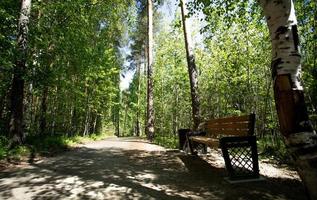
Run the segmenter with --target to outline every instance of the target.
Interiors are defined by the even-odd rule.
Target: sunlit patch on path
[[[62,155],[56,157],[45,159],[30,166],[13,169],[1,172],[0,189],[0,199],[108,199],[286,199],[305,199],[304,192],[299,181],[290,177],[277,177],[266,176],[266,180],[262,182],[231,185],[224,181],[225,174],[220,155],[215,151],[203,159],[196,157],[188,156],[176,151],[168,151],[161,147],[136,138],[111,138],[106,140],[83,145],[75,150],[67,152]]]

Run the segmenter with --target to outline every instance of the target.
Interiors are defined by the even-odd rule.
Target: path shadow
[[[300,182],[288,179],[277,179],[267,178],[263,182],[232,185],[224,181],[225,173],[225,169],[214,167],[199,157],[186,156],[180,153],[170,152],[149,152],[137,150],[123,150],[118,148],[102,149],[93,149],[82,147],[73,151],[67,152],[63,155],[45,160],[40,163],[36,163],[27,168],[0,173],[0,199],[63,199],[67,198],[84,199],[223,199],[227,200],[234,199],[305,199],[305,194]]]

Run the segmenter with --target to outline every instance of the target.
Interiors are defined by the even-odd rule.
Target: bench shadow
[[[198,156],[191,156],[181,155],[180,158],[193,176],[199,177],[203,177],[207,183],[213,185],[217,185],[222,188],[223,193],[221,195],[221,199],[287,199],[298,199],[307,200],[308,198],[304,188],[302,184],[299,180],[294,179],[282,178],[275,178],[264,176],[264,180],[259,181],[231,184],[225,180],[227,173],[225,169],[212,166],[211,164]]]
[[[32,199],[62,199],[67,198],[90,199],[206,199],[300,199],[306,199],[303,187],[300,182],[288,179],[273,179],[267,177],[265,181],[256,183],[247,183],[232,185],[223,180],[227,172],[222,168],[214,167],[207,162],[200,158],[195,156],[188,156],[175,152],[149,152],[137,150],[125,150],[117,148],[99,149],[93,149],[82,147],[53,158],[46,159],[42,162],[33,164],[29,167],[0,173],[0,198],[5,199],[11,199],[21,195],[20,200],[29,197]]]

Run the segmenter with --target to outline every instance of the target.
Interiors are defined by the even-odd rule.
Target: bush
[[[167,136],[169,137],[164,136],[166,137],[160,135],[156,135],[154,139],[154,143],[164,147],[167,148],[175,149],[178,148],[178,138],[173,136]]]
[[[6,137],[2,136],[0,136],[0,160],[5,158],[7,154],[8,149],[7,149],[9,141],[8,143],[8,141]]]
[[[290,155],[289,155],[285,145],[281,138],[274,138],[273,140],[272,136],[266,136],[263,138],[258,139],[258,140],[257,144],[260,157],[265,158],[269,158],[274,160],[280,163],[285,163],[290,164],[291,162],[291,160]]]
[[[85,137],[77,135],[69,137],[61,134],[51,136],[51,135],[40,136],[38,135],[31,135],[26,137],[25,145],[18,146],[10,150],[8,148],[9,141],[5,136],[0,136],[0,160],[7,158],[14,160],[19,160],[23,157],[27,157],[28,156],[32,157],[36,154],[44,155],[45,156],[52,155],[57,153],[62,152],[77,144],[92,141],[100,140],[110,135],[110,131],[102,134],[92,134]]]

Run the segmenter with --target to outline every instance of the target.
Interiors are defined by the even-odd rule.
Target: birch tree
[[[186,15],[187,15],[187,11],[185,3],[185,0],[181,0],[180,3],[182,20],[184,37],[185,43],[186,54],[190,84],[191,95],[192,107],[192,116],[194,124],[193,126],[194,130],[197,129],[200,122],[200,108],[198,89],[198,78],[196,66],[195,61],[194,49],[190,34],[189,27],[187,24]]]
[[[12,84],[11,89],[11,109],[10,130],[11,144],[9,145],[21,144],[24,138],[23,121],[24,107],[23,103],[24,97],[24,87],[25,79],[24,81],[26,67],[27,47],[28,39],[27,41],[29,18],[31,10],[31,0],[22,0],[19,20],[18,23],[17,48],[17,59],[14,68]]]
[[[272,62],[271,66],[274,85],[274,92],[281,133],[283,134],[286,144],[293,159],[296,164],[299,173],[309,193],[310,199],[317,199],[317,140],[317,136],[311,125],[308,117],[307,110],[304,99],[303,87],[301,83],[301,58],[298,31],[297,30],[297,21],[292,0],[282,0],[278,1],[268,0],[261,0],[260,4],[264,11],[270,33],[272,48]]]

